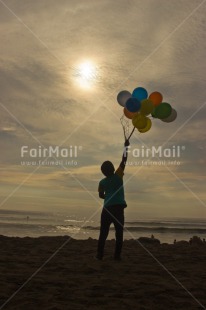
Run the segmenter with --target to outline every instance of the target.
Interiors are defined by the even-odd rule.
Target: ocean
[[[67,235],[77,239],[86,239],[90,238],[98,239],[99,233],[99,221],[89,221],[85,218],[81,218],[74,215],[70,215],[65,212],[60,212],[52,213],[48,212],[32,211],[4,210],[0,210],[0,235],[20,237],[59,236]],[[124,239],[130,239],[142,237],[150,237],[152,234],[162,242],[173,243],[175,238],[177,241],[184,240],[188,241],[193,236],[197,235],[202,238],[206,238],[206,220],[202,219],[170,218],[158,219],[146,219],[142,220],[135,219],[126,221],[125,226]],[[111,224],[111,230],[108,239],[113,239],[115,235],[114,227]]]

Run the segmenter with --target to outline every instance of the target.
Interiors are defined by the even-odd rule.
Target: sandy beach
[[[129,240],[124,242],[123,254],[121,263],[112,260],[114,240],[107,241],[104,261],[97,261],[92,258],[96,252],[97,240],[90,239],[86,240],[76,240],[72,239],[46,264],[38,272],[38,270],[64,242],[68,241],[68,236],[61,237],[15,238],[0,236],[0,246],[1,250],[0,263],[1,274],[0,283],[0,309],[31,309],[48,309],[52,310],[71,309],[173,309],[204,309],[206,305],[206,244],[190,244],[186,242],[174,244],[143,244],[144,248],[136,240]],[[11,299],[6,303],[5,302],[13,295]],[[25,281],[28,282],[21,288]]]

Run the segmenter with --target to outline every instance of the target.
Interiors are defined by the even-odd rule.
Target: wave
[[[21,215],[38,215],[45,216],[52,215],[52,212],[37,211],[33,210],[11,210],[1,209],[0,212],[0,216],[2,213],[2,215],[6,214]]]
[[[126,221],[125,224],[138,226],[141,225],[147,226],[151,225],[158,226],[176,226],[185,227],[198,225],[199,226],[206,226],[206,221],[199,221],[201,220],[195,221],[188,221],[186,222],[182,220],[176,221],[167,220],[169,221],[164,220],[166,221]]]
[[[49,224],[43,225],[39,224],[27,223],[8,223],[0,222],[0,227],[2,228],[6,228],[6,227],[14,229],[16,228],[19,229],[39,229],[48,228],[52,228],[56,227],[56,226]]]
[[[195,228],[190,228],[178,227],[180,228],[174,227],[144,227],[139,226],[133,227],[135,226],[131,227],[125,226],[124,229],[129,231],[146,232],[151,232],[168,233],[166,232],[175,233],[195,233],[206,234],[206,229],[204,228],[200,228],[194,227]],[[101,228],[99,227],[87,226],[83,228],[87,230],[98,230]],[[114,230],[114,227],[111,227],[111,230]]]

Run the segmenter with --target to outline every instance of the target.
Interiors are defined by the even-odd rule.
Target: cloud
[[[53,0],[41,2],[27,1],[17,5],[15,1],[11,0],[6,3],[36,35],[32,35],[1,3],[1,28],[0,81],[1,103],[15,116],[13,117],[4,108],[0,106],[0,131],[1,165],[5,165],[6,171],[2,172],[2,182],[7,188],[6,192],[25,178],[31,169],[19,166],[21,146],[39,147],[34,137],[46,146],[60,144],[64,141],[64,145],[82,145],[82,151],[79,155],[77,168],[70,168],[74,174],[91,192],[96,193],[96,184],[101,177],[99,167],[104,160],[111,159],[117,167],[121,159],[123,139],[123,134],[119,119],[122,114],[122,109],[116,102],[116,94],[123,89],[131,90],[140,85],[146,87],[149,92],[156,90],[162,91],[165,101],[170,102],[178,112],[178,119],[173,124],[166,124],[158,120],[153,120],[153,125],[149,134],[132,136],[131,143],[135,147],[144,143],[149,146],[162,144],[175,133],[168,145],[185,145],[186,149],[181,160],[183,165],[171,168],[185,182],[195,189],[198,194],[203,196],[204,190],[200,183],[204,181],[203,171],[205,154],[205,106],[178,132],[179,127],[202,105],[205,99],[205,44],[204,35],[205,31],[203,6],[199,9],[171,36],[162,43],[201,1],[176,1],[169,2],[155,1],[118,1],[118,6],[110,1],[64,1],[58,2]],[[189,197],[164,167],[149,168],[143,167],[140,174],[134,177],[126,186],[130,202],[134,206],[136,193],[141,196],[141,205],[151,204],[155,192],[161,192],[161,198],[155,198],[155,205],[160,209],[161,199],[173,198],[177,202]],[[77,203],[80,191],[79,204],[83,203],[84,197],[81,187],[66,173],[53,168],[41,169],[41,173],[37,173],[24,185],[34,192],[43,188],[48,191],[57,188],[61,191],[68,190],[72,202]],[[87,58],[93,60],[99,69],[100,80],[91,91],[84,91],[74,80],[74,70],[79,63]],[[126,177],[134,174],[134,167],[127,167]],[[35,36],[42,40],[43,45]]]

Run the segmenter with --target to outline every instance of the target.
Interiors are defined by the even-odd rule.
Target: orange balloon
[[[153,102],[154,106],[158,106],[161,102],[162,104],[163,97],[161,93],[156,91],[154,92],[152,92],[149,97],[149,99]]]
[[[138,112],[133,112],[135,113],[128,111],[125,107],[123,110],[124,114],[127,118],[132,119],[137,113]]]

